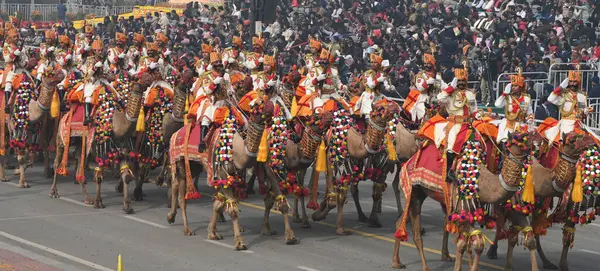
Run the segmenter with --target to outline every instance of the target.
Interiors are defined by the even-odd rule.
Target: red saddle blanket
[[[445,161],[440,151],[436,148],[434,144],[430,144],[422,149],[410,158],[403,166],[401,170],[400,182],[405,196],[410,194],[413,186],[421,186],[431,191],[435,192],[436,196],[435,201],[444,202],[443,189],[445,180],[442,179],[443,175],[442,172]]]
[[[189,127],[193,124],[188,124],[176,132],[170,139],[169,158],[173,169],[175,169],[175,163],[181,160],[184,160],[187,152],[187,157],[189,162],[197,162],[190,164],[190,167],[204,166],[207,173],[207,180],[212,180],[213,172],[212,164],[213,156],[212,154],[216,145],[216,141],[218,137],[218,131],[213,131],[209,132],[206,144],[207,148],[205,152],[201,153],[197,150],[200,142],[200,125],[196,125]],[[186,145],[186,134],[189,129],[189,137]],[[200,163],[203,165],[198,165]]]

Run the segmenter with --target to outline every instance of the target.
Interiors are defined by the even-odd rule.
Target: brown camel
[[[49,113],[53,95],[56,89],[56,85],[64,78],[64,73],[56,72],[53,68],[49,67],[43,77],[40,86],[40,93],[37,99],[30,99],[27,110],[29,114],[29,129],[32,125],[39,124],[43,127],[46,126]],[[35,150],[29,150],[26,146],[25,148],[19,147],[17,153],[17,157],[19,165],[18,171],[14,174],[20,176],[19,187],[24,188],[29,188],[24,171],[33,164]],[[11,134],[11,138],[22,138],[26,133],[27,142],[36,141],[40,142],[45,148],[46,146],[45,138],[40,138],[40,134],[37,134],[31,131],[25,131],[21,129],[17,129],[13,122],[13,118],[11,115],[11,121],[8,126]],[[0,179],[3,181],[8,181],[5,175],[4,167],[0,165]],[[27,80],[33,84],[32,78],[27,73],[22,73],[23,81]],[[16,101],[19,94],[15,94],[11,98],[9,106],[13,106]],[[48,158],[46,147],[44,150],[44,158]],[[19,88],[15,88],[14,94],[16,93]],[[10,111],[13,112],[17,106]],[[49,169],[48,165],[45,170]],[[46,136],[48,133],[44,133]]]
[[[557,165],[552,169],[544,167],[537,159],[533,159],[532,173],[536,180],[534,184],[536,197],[543,201],[557,197],[562,197],[572,184],[575,176],[577,159],[585,150],[594,145],[593,139],[589,136],[581,136],[572,131],[571,133],[564,135],[563,140]],[[556,265],[549,261],[542,249],[540,242],[540,232],[536,232],[540,226],[542,231],[550,224],[542,225],[540,224],[549,222],[546,216],[546,212],[538,213],[536,208],[533,212],[533,223],[536,229],[530,228],[529,220],[525,219],[524,215],[513,211],[509,211],[506,218],[514,225],[520,226],[516,229],[523,229],[529,226],[528,231],[524,233],[527,241],[524,245],[531,252],[532,259],[536,257],[532,250],[536,250],[542,261],[544,269],[555,270],[559,268]],[[511,234],[509,238],[506,269],[512,269],[512,253],[517,242],[518,234]],[[497,246],[500,230],[497,230],[494,243],[488,251],[487,256],[491,259],[497,259]],[[568,267],[566,263],[567,254],[564,250],[561,256],[561,270],[565,270],[564,267]],[[504,217],[498,218],[498,229],[504,222]],[[515,225],[515,220],[520,221]]]
[[[312,120],[307,123],[313,123],[305,128],[303,132],[301,141],[298,144],[288,139],[285,149],[285,165],[287,172],[293,175],[297,170],[304,170],[310,166],[314,160],[317,154],[317,148],[321,141],[322,136],[327,130],[331,123],[331,112],[323,112],[325,113],[313,115]],[[254,168],[259,170],[258,175],[259,182],[262,179],[266,188],[265,203],[265,210],[263,224],[261,228],[261,233],[265,235],[272,235],[277,234],[272,229],[269,220],[270,209],[277,203],[276,209],[280,211],[284,218],[286,244],[293,244],[297,243],[294,233],[289,223],[288,215],[289,207],[287,200],[280,188],[279,182],[290,182],[287,176],[281,176],[270,166],[272,162],[270,157],[265,163],[260,163]],[[301,198],[303,202],[303,196],[296,194],[296,198]],[[302,190],[302,185],[297,187]],[[313,124],[318,121],[319,125]],[[264,178],[260,178],[263,173]]]
[[[399,112],[398,104],[392,103],[387,104],[379,103],[374,105],[374,108],[370,116],[370,119],[366,134],[364,136],[354,128],[350,127],[347,134],[348,158],[354,164],[365,159],[373,156],[378,153],[383,141],[385,134],[385,127],[395,114]],[[334,185],[332,179],[334,176],[334,168],[337,171],[343,168],[348,168],[350,164],[344,164],[332,165],[330,154],[327,154],[326,179],[327,188],[325,197],[319,206],[318,210],[313,213],[312,220],[319,221],[325,219],[327,215],[333,208],[337,208],[336,234],[341,235],[349,235],[351,232],[344,228],[343,221],[343,205],[345,204],[347,196],[348,184],[344,184]],[[313,172],[313,188],[316,184],[318,175]]]
[[[183,218],[185,235],[195,235],[188,224],[187,215],[186,196],[194,192],[193,179],[200,174],[200,164],[207,170],[208,176],[207,181],[210,186],[216,186],[217,193],[213,205],[213,211],[208,228],[208,238],[212,240],[219,240],[223,238],[216,230],[216,223],[220,212],[224,209],[232,219],[236,250],[247,250],[246,246],[240,230],[238,205],[241,189],[227,185],[218,186],[213,183],[213,176],[219,180],[226,180],[239,178],[243,170],[253,167],[256,163],[259,144],[264,130],[265,120],[270,118],[273,113],[273,102],[267,101],[258,107],[250,117],[247,124],[248,128],[245,140],[238,131],[230,131],[232,135],[225,134],[221,135],[221,128],[227,129],[228,125],[213,128],[207,136],[208,146],[205,153],[197,153],[199,126],[190,124],[179,130],[172,136],[170,146],[172,177],[172,196],[171,209],[168,215],[167,219],[170,224],[174,223],[177,212],[177,205],[181,208]],[[217,143],[225,141],[219,141],[220,136],[231,136],[231,161],[225,162],[214,161],[218,158],[214,153],[217,148]],[[234,106],[228,103],[229,108]],[[189,136],[194,134],[194,138]]]
[[[128,214],[133,213],[130,203],[128,188],[128,183],[134,179],[133,169],[135,170],[136,159],[128,158],[129,154],[128,150],[132,150],[131,144],[126,144],[127,140],[131,137],[135,130],[137,119],[142,103],[142,96],[143,90],[152,82],[152,77],[148,74],[143,74],[139,81],[133,83],[132,91],[129,95],[127,104],[125,110],[114,110],[112,118],[112,140],[118,148],[119,156],[122,158],[119,163],[121,180],[124,184],[123,211]],[[63,157],[66,146],[75,136],[72,135],[68,137],[63,132],[59,132],[57,136],[57,155],[55,159],[55,168],[59,169],[55,172],[54,179],[51,189],[50,196],[54,198],[58,198],[57,181],[60,168],[66,166]],[[101,186],[103,179],[103,166],[98,166],[93,177],[96,184],[96,194],[93,203],[89,198],[86,182],[84,180],[80,182],[84,198],[84,203],[89,204],[94,204],[94,208],[104,208],[101,196]],[[59,124],[59,131],[65,131],[69,125],[70,116],[68,113]],[[82,144],[80,161],[85,160],[89,152],[87,144]],[[106,152],[106,150],[98,151],[99,147],[92,144],[95,148],[94,155],[99,155]],[[77,166],[77,174],[83,174],[83,168],[82,163]],[[82,132],[84,142],[89,130]],[[95,114],[103,114],[98,109]]]
[[[483,204],[495,204],[504,202],[514,195],[519,186],[522,167],[522,163],[528,154],[524,150],[532,147],[534,141],[525,141],[529,144],[518,146],[514,144],[507,148],[509,155],[505,160],[505,164],[500,173],[500,175],[496,175],[486,168],[480,169],[479,184],[479,201]],[[414,229],[420,229],[421,222],[420,219],[421,208],[422,204],[427,197],[432,197],[444,205],[444,199],[439,197],[438,192],[426,188],[418,185],[412,185],[411,195],[405,195],[409,201],[409,213],[403,216],[409,215],[413,230],[413,238],[420,255],[423,270],[430,270],[426,263],[420,231]],[[462,256],[467,249],[467,244],[469,250],[474,249],[476,254],[473,262],[469,259],[470,269],[473,271],[478,270],[480,257],[484,247],[484,241],[481,234],[470,234],[475,232],[470,224],[464,224],[459,226],[459,237],[457,243],[457,254],[454,271],[462,270]],[[400,261],[399,253],[400,239],[396,239],[394,247],[393,262],[393,268],[406,268]],[[456,196],[458,192],[457,186],[453,184],[451,190],[451,199],[453,199],[453,206],[457,206]],[[529,134],[522,134],[517,137],[521,140]],[[402,218],[397,223],[397,227],[401,226]]]

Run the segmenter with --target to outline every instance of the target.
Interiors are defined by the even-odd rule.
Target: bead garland
[[[146,144],[153,153],[156,152],[165,145],[162,128],[164,115],[168,113],[171,113],[173,106],[171,98],[167,96],[164,88],[157,86],[158,91],[158,95],[154,102],[153,106],[151,108],[145,131],[146,135]],[[141,162],[147,165],[152,169],[156,168],[159,164],[159,162],[152,153],[151,155],[142,157]]]
[[[108,94],[104,88],[100,92],[98,96],[99,103],[97,107],[96,112],[94,123],[94,139],[96,144],[102,144],[112,139],[113,131],[113,125],[112,118],[118,102],[115,96]]]
[[[532,164],[532,157],[536,156],[535,150],[531,150],[529,155],[525,156],[523,163],[523,167],[521,171],[521,179],[519,183],[519,187],[514,196],[505,203],[505,209],[523,214],[524,215],[530,215],[535,208],[535,205],[522,200],[522,195],[524,187],[528,169]],[[523,136],[523,137],[519,139],[518,135],[514,135],[511,139],[505,142],[505,149],[509,149],[511,146],[515,145],[524,151],[528,151],[528,140],[527,136]],[[537,197],[536,200],[537,203]]]
[[[28,130],[36,127],[30,127],[29,122],[30,121],[29,104],[32,99],[38,99],[34,89],[34,85],[28,77],[23,76],[23,79],[16,91],[11,120],[15,130],[9,143],[9,147],[16,149],[23,149],[27,148],[27,138]],[[35,126],[39,128],[39,124]]]
[[[127,104],[128,98],[130,91],[130,79],[128,73],[124,71],[119,73],[116,79],[116,84],[115,88],[116,90],[119,94],[121,99],[120,98],[120,103],[121,107],[125,108]]]
[[[600,213],[600,206],[596,206],[598,197],[600,194],[600,152],[597,146],[593,146],[583,152],[578,161],[577,165],[581,170],[581,175],[583,194],[583,201],[579,203],[571,203],[568,214],[568,218],[571,223],[583,225],[592,223]],[[584,210],[583,214],[579,214],[579,210]]]
[[[224,121],[220,128],[219,137],[217,141],[217,145],[215,149],[215,154],[217,163],[222,164],[232,161],[233,145],[233,139],[234,135],[237,130],[237,124],[234,115],[230,114]]]
[[[333,112],[333,118],[331,128],[331,135],[328,142],[327,147],[328,154],[330,161],[330,165],[333,169],[336,165],[345,161],[348,157],[348,144],[347,140],[348,132],[354,125],[352,118],[350,116],[349,112],[343,109]]]

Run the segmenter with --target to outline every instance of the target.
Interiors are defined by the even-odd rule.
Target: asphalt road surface
[[[0,270],[116,270],[118,254],[122,255],[124,270],[296,270],[315,271],[338,270],[391,270],[394,226],[397,216],[391,185],[385,194],[381,218],[382,228],[370,228],[365,224],[357,222],[357,216],[351,198],[345,207],[345,226],[354,232],[349,236],[337,236],[334,230],[335,210],[322,222],[311,222],[313,228],[303,229],[297,224],[292,225],[300,242],[296,245],[285,245],[282,216],[271,213],[271,225],[278,234],[274,236],[262,236],[260,230],[264,211],[262,197],[255,194],[241,204],[241,224],[246,230],[243,234],[250,250],[242,252],[233,251],[233,234],[230,221],[218,224],[218,230],[224,237],[223,241],[206,240],[206,230],[211,210],[211,190],[200,179],[202,198],[188,204],[190,224],[197,236],[183,236],[181,215],[172,226],[167,223],[166,188],[145,184],[146,201],[132,203],[136,214],[128,215],[122,213],[122,196],[113,191],[116,180],[108,176],[102,190],[105,209],[97,210],[83,204],[79,186],[73,184],[72,178],[61,178],[59,182],[59,200],[48,197],[51,180],[43,178],[41,165],[27,170],[31,189],[16,188],[17,176],[11,176],[11,182],[0,184]],[[570,270],[596,270],[600,253],[600,222],[583,227],[577,227],[575,247],[570,253]],[[424,205],[423,226],[427,231],[424,240],[428,262],[431,270],[453,270],[453,263],[440,262],[441,231],[443,227],[443,215],[437,202],[429,200]],[[561,225],[555,225],[541,242],[549,258],[557,265],[561,248]],[[400,250],[402,260],[409,270],[421,270],[420,260],[411,240],[408,244],[404,243]],[[481,270],[503,270],[506,247],[505,242],[500,244],[498,260],[483,259]],[[529,255],[521,246],[515,249],[515,270],[531,270]],[[360,198],[367,216],[371,208],[371,183],[361,183]],[[89,186],[90,195],[95,194],[95,184]],[[450,243],[450,252],[454,253],[454,244]],[[493,237],[493,232],[486,232],[489,237]]]

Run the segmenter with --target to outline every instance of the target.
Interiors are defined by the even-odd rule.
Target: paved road
[[[272,227],[279,232],[274,236],[261,236],[260,229],[263,214],[261,197],[254,195],[241,205],[241,223],[246,228],[245,237],[250,250],[243,252],[232,251],[233,237],[230,223],[219,223],[218,230],[226,239],[217,242],[206,240],[206,230],[210,213],[210,197],[206,196],[191,202],[188,209],[191,227],[196,230],[197,236],[183,236],[180,216],[172,226],[166,222],[166,188],[158,188],[151,184],[145,185],[146,201],[133,203],[136,214],[126,215],[121,212],[122,197],[112,190],[116,181],[108,178],[102,195],[107,209],[97,210],[82,204],[80,190],[70,179],[62,178],[59,184],[60,199],[48,198],[50,180],[43,178],[40,166],[29,170],[31,189],[16,188],[17,177],[13,177],[10,183],[0,184],[0,270],[116,270],[118,253],[123,255],[124,270],[301,270],[309,271],[344,270],[390,270],[393,238],[393,229],[396,216],[392,191],[388,190],[385,195],[381,220],[383,227],[376,230],[358,222],[352,201],[346,205],[345,224],[354,231],[351,236],[336,236],[332,227],[336,217],[332,214],[322,223],[312,222],[312,229],[302,229],[296,224],[292,224],[300,244],[289,246],[284,244],[282,217],[272,213]],[[452,270],[453,264],[441,262],[439,253],[443,216],[436,201],[428,201],[424,206],[423,224],[427,231],[424,241],[427,248],[426,256],[432,270]],[[600,224],[578,228],[575,246],[570,255],[570,270],[595,270],[600,252],[600,241],[597,237]],[[557,262],[561,246],[560,225],[549,229],[549,236],[542,241],[548,255]],[[410,270],[420,270],[420,260],[411,242],[401,246],[401,257]],[[502,243],[499,251],[501,260],[486,260],[481,270],[502,270],[506,248]],[[519,247],[515,253],[515,270],[527,270],[530,265],[528,254]],[[360,185],[363,210],[371,210],[370,183]],[[204,186],[201,192],[209,195],[212,191]],[[94,193],[95,187],[90,185],[90,194]]]

